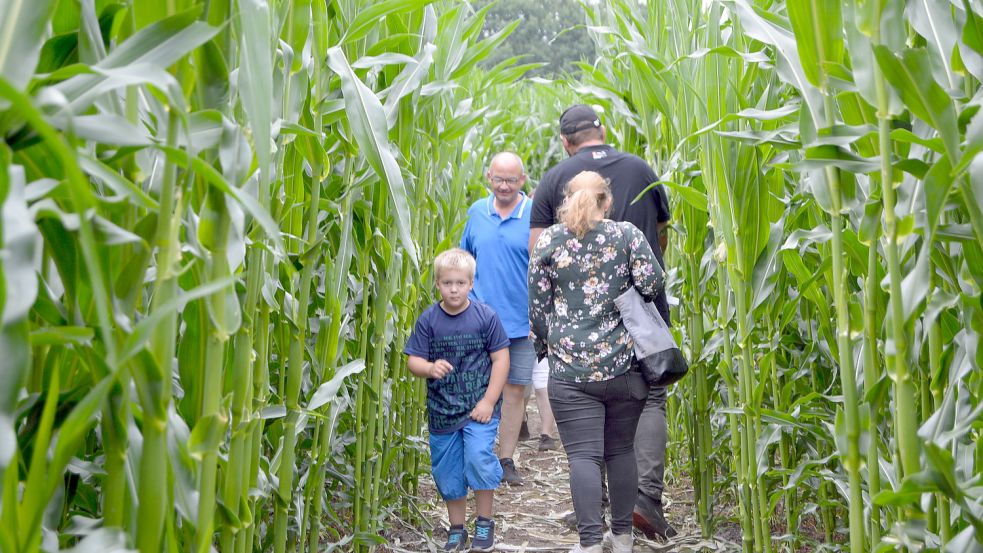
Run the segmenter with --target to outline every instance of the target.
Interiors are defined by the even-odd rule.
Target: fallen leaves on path
[[[564,517],[572,512],[566,457],[563,450],[539,452],[537,439],[519,444],[514,460],[525,484],[519,486],[502,485],[496,494],[496,552],[567,552],[578,542],[577,533],[564,523]],[[667,518],[680,533],[667,542],[650,541],[636,535],[634,551],[638,552],[677,553],[715,552],[728,553],[741,550],[739,544],[723,539],[706,540],[702,538],[692,512],[692,489],[673,489],[671,480],[665,498]],[[440,552],[446,537],[446,530],[449,525],[446,511],[428,475],[420,479],[420,497],[417,506],[426,516],[425,527],[414,527],[403,521],[395,521],[400,527],[391,539],[392,543],[380,549],[396,553]],[[473,520],[473,501],[469,501],[469,521]],[[474,522],[469,522],[470,533]]]

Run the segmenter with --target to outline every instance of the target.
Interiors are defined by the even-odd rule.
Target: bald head
[[[519,193],[526,181],[522,160],[513,152],[502,152],[493,156],[486,175],[491,189],[495,197],[495,207],[507,212],[518,203]]]
[[[493,171],[497,169],[510,172],[517,170],[520,175],[524,174],[524,167],[521,159],[516,153],[505,151],[507,152],[501,152],[494,155],[489,166],[489,171]]]

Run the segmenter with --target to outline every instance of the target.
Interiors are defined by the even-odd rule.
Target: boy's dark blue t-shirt
[[[487,305],[479,301],[472,300],[469,306],[458,315],[448,315],[437,302],[422,313],[404,348],[404,354],[417,356],[433,362],[442,358],[452,364],[453,370],[441,379],[427,378],[428,395],[427,399],[430,431],[435,434],[450,433],[466,426],[470,418],[470,413],[486,392],[491,376],[491,353],[509,347],[510,341],[496,313]],[[500,416],[501,397],[495,406],[494,417]]]

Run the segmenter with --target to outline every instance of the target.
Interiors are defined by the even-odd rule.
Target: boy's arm
[[[418,377],[440,379],[451,371],[452,367],[448,361],[441,359],[434,362],[430,362],[421,357],[409,354],[407,366],[411,373]]]
[[[471,414],[472,418],[478,422],[485,423],[490,420],[508,377],[510,365],[509,348],[505,347],[490,354],[492,363],[491,372],[489,383],[485,394],[473,410]]]

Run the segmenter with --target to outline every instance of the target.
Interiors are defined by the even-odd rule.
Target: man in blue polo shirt
[[[515,153],[503,152],[493,157],[486,175],[492,193],[476,202],[468,209],[468,218],[461,242],[461,248],[475,256],[477,267],[472,294],[476,299],[489,305],[496,311],[510,340],[510,372],[504,389],[499,436],[499,456],[503,471],[502,481],[514,485],[521,485],[522,481],[515,467],[513,459],[524,411],[526,386],[531,383],[536,357],[529,336],[527,273],[529,260],[528,247],[532,201],[521,191],[526,179],[521,159]]]

